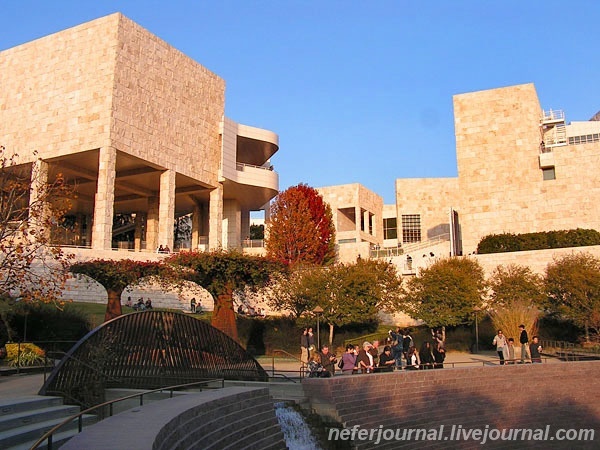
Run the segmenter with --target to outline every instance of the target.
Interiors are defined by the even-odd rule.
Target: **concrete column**
[[[358,234],[360,233],[361,229],[361,210],[359,206],[356,206],[355,209],[355,229]]]
[[[238,200],[223,200],[223,231],[222,248],[239,248],[241,245],[241,212]]]
[[[142,216],[140,212],[136,212],[136,215],[134,221],[135,228],[134,231],[134,250],[138,252],[141,251],[142,235]]]
[[[146,250],[153,252],[159,247],[158,239],[159,208],[159,201],[158,197],[149,197],[148,200],[148,205],[146,225]]]
[[[250,237],[250,211],[248,210],[241,210],[241,225],[240,238],[243,240]]]
[[[44,240],[49,240],[51,231],[48,222],[49,216],[49,212],[47,204],[48,199],[46,192],[48,180],[48,163],[39,159],[32,163],[30,183],[29,212],[29,226],[33,228]]]
[[[94,216],[92,234],[92,249],[107,250],[111,249],[112,237],[112,229],[114,209],[114,192],[116,172],[116,162],[117,152],[115,148],[111,147],[101,147],[99,153],[99,165],[97,187],[94,206]]]
[[[218,184],[218,186],[210,192],[209,203],[209,250],[212,250],[222,248],[222,231],[223,209],[223,188],[221,184]]]
[[[195,205],[193,210],[192,217],[192,228],[191,243],[191,247],[192,251],[198,250],[201,232],[201,209],[199,205]]]
[[[158,237],[159,245],[168,246],[172,251],[174,248],[174,236],[175,214],[175,199],[176,177],[176,172],[172,170],[166,170],[160,175],[159,224]]]

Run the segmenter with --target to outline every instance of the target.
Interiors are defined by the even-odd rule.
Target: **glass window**
[[[402,215],[402,242],[404,243],[421,242],[421,232],[420,215],[416,214],[409,215]]]
[[[544,181],[548,180],[552,180],[556,179],[555,173],[555,169],[553,166],[552,168],[548,168],[542,169],[543,175],[543,179]]]
[[[397,219],[395,218],[388,218],[383,220],[384,232],[384,239],[396,239],[397,237]]]

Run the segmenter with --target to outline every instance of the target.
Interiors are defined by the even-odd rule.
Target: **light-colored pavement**
[[[44,374],[17,374],[19,375],[0,376],[0,401],[5,399],[22,397],[34,395],[37,395],[44,382]]]

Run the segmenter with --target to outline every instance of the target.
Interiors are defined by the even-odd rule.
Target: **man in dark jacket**
[[[519,340],[521,345],[521,364],[525,364],[525,358],[528,356],[527,352],[528,344],[528,336],[527,332],[525,328],[525,325],[521,324],[519,327],[520,332],[520,336]]]

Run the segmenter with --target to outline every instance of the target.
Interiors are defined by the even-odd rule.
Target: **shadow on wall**
[[[450,233],[450,227],[448,223],[443,223],[445,224],[439,224],[434,227],[427,230],[427,238],[428,240],[433,239],[441,235],[446,235]]]

